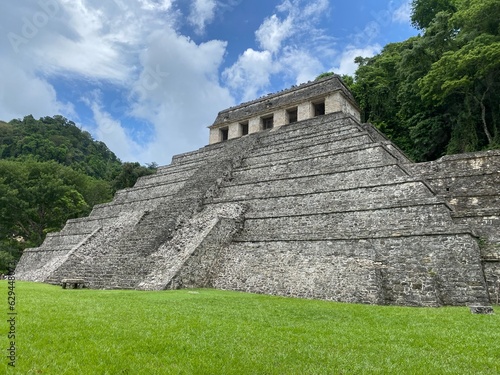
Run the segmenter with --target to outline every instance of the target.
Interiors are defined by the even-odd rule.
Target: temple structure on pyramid
[[[361,123],[358,105],[338,76],[330,76],[221,111],[210,129],[209,145],[195,151],[174,156],[171,164],[159,168],[156,174],[140,178],[134,187],[117,192],[112,202],[95,206],[89,217],[69,220],[61,232],[49,234],[40,248],[26,249],[15,271],[18,279],[58,284],[64,279],[82,279],[88,288],[157,290],[206,287],[268,294],[360,303],[420,306],[461,305],[498,303],[500,288],[500,150],[451,156],[427,163],[414,163],[372,125]]]

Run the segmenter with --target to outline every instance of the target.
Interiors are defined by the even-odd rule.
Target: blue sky
[[[375,1],[301,0],[4,0],[0,6],[0,119],[5,121],[31,114],[36,118],[61,114],[92,134],[95,139],[103,141],[122,161],[156,162],[161,165],[169,163],[173,155],[202,147],[208,143],[208,126],[212,124],[218,112],[230,106],[312,80],[320,73],[330,71],[340,74],[353,74],[356,68],[353,60],[357,56],[374,56],[386,43],[402,41],[418,32],[410,26],[411,0]]]

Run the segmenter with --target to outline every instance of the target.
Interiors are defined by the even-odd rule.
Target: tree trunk
[[[486,95],[489,90],[489,85],[488,87],[484,92],[480,100],[473,96],[479,104],[481,108],[481,116],[483,127],[484,133],[485,133],[488,140],[488,144],[492,144],[493,142],[493,138],[491,134],[488,129],[486,118],[486,107],[484,104],[484,100]]]

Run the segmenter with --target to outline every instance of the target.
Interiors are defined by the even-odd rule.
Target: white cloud
[[[141,0],[140,3],[117,0],[103,4],[96,0],[60,0],[67,18],[65,23],[71,27],[71,34],[60,32],[50,36],[50,42],[36,47],[35,52],[43,65],[44,70],[57,74],[67,72],[94,79],[104,79],[119,83],[127,80],[134,71],[136,60],[134,50],[142,47],[144,43],[144,37],[158,27],[163,27],[175,21],[166,16],[157,17],[158,12],[164,12],[170,9],[172,1],[168,0],[155,1],[151,0]]]
[[[330,57],[332,53],[331,47],[329,45],[332,41],[331,37],[326,37],[325,32],[317,27],[321,17],[329,13],[329,0],[316,0],[312,1],[300,0],[285,0],[276,7],[277,13],[265,19],[256,32],[256,40],[262,50],[247,49],[234,64],[223,72],[223,76],[228,86],[236,92],[241,93],[241,100],[249,100],[261,95],[270,84],[273,75],[281,74],[286,77],[291,77],[293,82],[300,83],[314,78],[323,71],[323,66],[319,58],[314,56]],[[286,41],[287,47],[282,48]]]
[[[7,38],[0,40],[0,53],[5,56],[0,63],[1,72],[10,72],[0,82],[0,116],[8,120],[31,113],[35,116],[62,114],[77,122],[78,118],[72,107],[59,101],[53,81],[70,80],[90,90],[82,93],[84,102],[92,112],[92,123],[83,124],[96,138],[105,142],[122,160],[167,163],[170,155],[205,145],[209,135],[205,127],[210,125],[219,110],[235,103],[227,89],[222,88],[218,80],[220,69],[226,49],[226,42],[214,40],[198,44],[179,34],[175,27],[180,21],[179,12],[172,7],[174,0],[142,0],[136,1],[116,0],[103,2],[99,0],[42,0],[54,4],[57,14],[36,31],[36,35],[20,46],[20,51],[16,54]],[[9,12],[0,14],[0,28],[21,34],[23,17],[30,19],[41,10],[35,1],[26,5],[9,7]],[[204,26],[211,19],[215,1],[196,1],[196,6]],[[104,103],[110,103],[103,92],[111,90],[119,93],[123,99],[114,101],[107,110]],[[91,91],[100,86],[102,94],[97,96]],[[140,138],[144,128],[147,136]]]
[[[301,19],[305,21],[313,19],[323,14],[328,12],[329,4],[329,0],[284,0],[281,4],[277,6],[277,10],[281,12],[287,12],[295,18]]]
[[[316,57],[312,55],[305,50],[295,49],[297,48],[286,47],[281,62],[283,70],[287,75],[294,78],[294,84],[298,84],[315,79],[318,75],[324,72],[324,67],[320,60]]]
[[[376,21],[372,21],[367,23],[363,30],[363,31],[353,35],[353,43],[357,45],[366,45],[370,43],[374,40],[380,35],[381,29],[381,24]]]
[[[142,9],[156,11],[167,11],[171,8],[173,1],[171,0],[139,0],[140,4],[141,2]],[[115,2],[119,2],[119,3],[123,0],[114,0]]]
[[[287,38],[293,33],[293,28],[292,19],[293,18],[289,17],[282,22],[276,15],[272,15],[271,17],[266,19],[255,33],[258,42],[262,49],[275,53],[278,52],[281,47],[282,42]]]
[[[142,72],[133,85],[137,100],[132,105],[131,115],[151,122],[154,126],[155,140],[147,146],[141,154],[135,157],[144,162],[166,162],[167,150],[169,155],[192,150],[195,146],[201,147],[207,143],[208,132],[205,127],[211,125],[219,110],[235,104],[228,90],[221,87],[218,81],[218,74],[226,49],[226,42],[213,40],[205,43],[197,44],[188,38],[179,35],[173,30],[154,33],[149,40],[149,47],[141,56]]]
[[[23,12],[13,9],[17,13],[16,18],[20,21],[15,33],[23,37],[27,34],[22,32],[33,28],[33,37],[24,38],[28,41],[17,46],[19,51],[17,58],[30,59],[34,70],[50,75],[76,74],[86,78],[98,80],[104,79],[120,84],[134,74],[134,67],[136,63],[136,51],[143,48],[145,39],[153,30],[168,27],[175,23],[175,13],[169,14],[172,0],[142,0],[138,2],[127,2],[123,0],[104,2],[93,0],[44,0],[40,3],[49,4],[49,12],[34,2]],[[0,16],[0,22],[9,16]],[[31,24],[26,28],[25,23]],[[39,23],[37,28],[36,18]]]
[[[217,4],[215,0],[193,0],[189,17],[188,18],[188,22],[195,27],[195,31],[199,34],[203,34],[206,26],[208,23],[212,22],[215,16],[215,11]]]
[[[354,61],[355,58],[359,56],[364,57],[372,57],[381,51],[381,46],[377,44],[362,48],[356,48],[352,46],[348,46],[341,54],[337,65],[330,70],[340,75],[346,74],[353,76],[357,68],[357,65]]]
[[[311,1],[307,3],[307,5],[301,13],[301,17],[304,18],[314,18],[323,15],[323,14],[328,12],[329,6],[329,1],[327,0],[314,0],[316,1]]]
[[[224,71],[223,75],[229,87],[235,90],[243,93],[243,100],[250,100],[255,98],[261,90],[268,86],[270,82],[270,75],[280,70],[279,63],[274,61],[270,51],[256,51],[252,49],[247,49],[239,58],[237,62],[232,66]]]
[[[395,10],[392,15],[392,19],[394,22],[401,23],[410,23],[410,21],[412,10],[412,6],[410,1],[408,1],[403,3],[400,7]]]
[[[103,110],[98,93],[92,93],[90,98],[83,98],[82,100],[89,106],[92,111],[96,127],[87,129],[95,136],[97,140],[104,142],[122,161],[137,161],[137,156],[143,152],[143,148],[134,141],[132,139],[120,122],[112,118],[110,114]]]
[[[56,92],[53,86],[44,80],[38,77],[32,72],[25,70],[21,67],[10,62],[4,59],[0,59],[0,71],[5,73],[3,73],[0,85],[0,120],[9,121],[15,118],[21,118],[31,113],[36,118],[51,115],[62,114],[66,116],[76,116],[72,105],[58,101]]]

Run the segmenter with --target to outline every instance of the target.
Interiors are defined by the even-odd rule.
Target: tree
[[[73,169],[101,179],[111,180],[119,171],[122,164],[115,154],[111,152],[103,142],[94,141],[89,133],[80,129],[72,122],[61,116],[45,117],[36,120],[30,115],[21,120],[12,120],[7,124],[0,127],[0,159],[25,159],[40,161],[56,161]]]
[[[412,19],[415,25],[424,31],[423,35],[411,38],[404,42],[388,45],[377,55],[371,58],[357,58],[358,68],[356,72],[353,92],[362,109],[364,120],[372,122],[416,161],[433,160],[447,153],[454,153],[500,147],[500,48],[500,2],[496,0],[414,0]]]
[[[500,3],[495,0],[461,0],[456,2],[457,8],[453,15],[448,19],[448,29],[453,37],[453,41],[448,49],[442,53],[439,59],[433,63],[426,75],[419,80],[420,94],[427,103],[445,107],[454,114],[452,121],[452,132],[448,152],[453,153],[494,147],[500,144],[499,113],[498,103],[500,99],[498,94],[500,83]]]
[[[0,160],[0,273],[10,259],[18,259],[22,250],[27,247],[39,246],[43,241],[47,233],[61,229],[68,219],[88,215],[93,205],[107,201],[112,198],[110,183],[90,177],[54,162],[16,161]]]
[[[404,127],[398,116],[400,106],[398,94],[399,90],[400,80],[398,72],[403,53],[409,46],[408,42],[387,44],[381,53],[371,58],[355,58],[359,66],[355,74],[354,83],[352,87],[355,97],[360,105],[362,110],[362,117],[364,121],[372,123],[407,153],[411,153],[411,146],[408,128]]]
[[[89,206],[84,198],[81,183],[88,176],[82,176],[75,172],[54,162],[47,163],[27,162],[0,161],[0,194],[0,223],[2,232],[2,238],[20,237],[25,241],[37,244],[41,243],[48,232],[60,229],[67,219],[84,215],[89,212]]]
[[[499,133],[488,118],[492,108],[488,108],[490,103],[494,102],[495,95],[500,85],[499,77],[500,73],[500,38],[489,35],[482,34],[468,43],[457,51],[449,51],[444,54],[441,59],[434,64],[426,76],[420,81],[421,93],[424,99],[442,104],[454,105],[457,101],[466,104],[466,108],[471,114],[471,121],[480,116],[482,127],[482,134],[486,139],[487,145],[491,145],[494,141],[492,133]]]
[[[112,184],[112,186],[115,191],[118,190],[131,187],[135,184],[138,178],[144,176],[156,173],[157,164],[153,162],[149,167],[142,166],[136,162],[134,163],[124,163],[120,172],[115,178]]]
[[[413,26],[419,29],[426,29],[432,23],[439,12],[447,12],[452,13],[456,11],[455,1],[451,0],[412,0],[412,10],[411,21]]]

